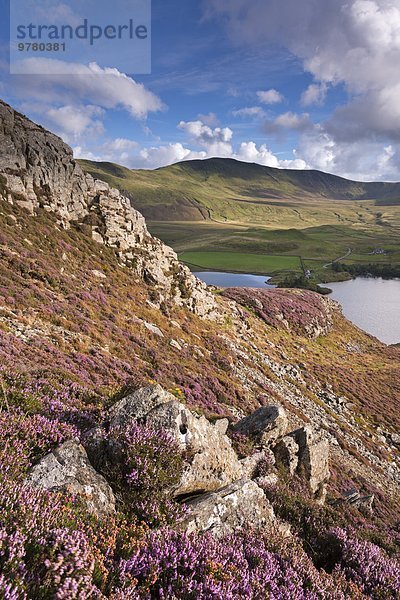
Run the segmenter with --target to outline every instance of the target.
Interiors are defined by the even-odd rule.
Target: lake
[[[212,285],[220,287],[237,287],[270,288],[275,287],[266,283],[271,278],[267,276],[261,276],[249,274],[239,274],[223,272],[197,272],[193,274],[209,285]]]
[[[370,333],[385,343],[390,344],[400,343],[400,280],[384,280],[380,278],[359,278],[353,280],[326,284],[333,292],[329,297],[340,302],[346,317],[362,329]]]
[[[376,337],[386,344],[400,343],[400,280],[384,280],[380,278],[359,278],[353,280],[325,284],[334,291],[329,297],[338,301],[342,305],[345,316],[360,328]],[[272,288],[275,287],[267,284],[269,277],[249,274],[240,274],[221,272],[197,272],[197,277],[208,284],[223,287],[239,287]]]

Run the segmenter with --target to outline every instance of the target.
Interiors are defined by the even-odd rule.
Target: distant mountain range
[[[154,170],[133,170],[108,162],[79,161],[83,169],[124,192],[131,200],[134,207],[143,213],[147,219],[158,221],[197,221],[210,219],[240,221],[252,220],[251,215],[259,214],[263,206],[300,209],[302,205],[322,207],[321,203],[340,202],[352,202],[370,200],[376,206],[400,205],[400,183],[372,182],[368,183],[352,181],[316,170],[293,170],[279,169],[222,158],[187,161]]]

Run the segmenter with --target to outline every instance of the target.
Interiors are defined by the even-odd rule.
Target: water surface
[[[359,277],[353,280],[326,284],[333,292],[330,297],[340,302],[346,317],[358,326],[387,344],[400,343],[400,279],[384,280],[380,278],[363,278]]]
[[[197,277],[209,285],[214,285],[220,287],[237,287],[260,288],[270,288],[275,287],[266,283],[271,277],[249,274],[239,274],[224,272],[217,272],[205,271],[203,272],[198,272],[194,273]]]

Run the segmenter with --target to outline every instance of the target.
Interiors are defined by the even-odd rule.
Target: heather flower
[[[340,556],[337,569],[342,571],[348,579],[355,582],[364,593],[370,597],[382,600],[396,599],[400,598],[400,562],[387,556],[384,551],[374,544],[358,539],[344,530],[336,528],[331,531],[332,541],[338,548]]]
[[[159,525],[165,522],[174,523],[182,517],[184,513],[183,508],[172,500],[171,493],[174,485],[180,481],[183,468],[183,458],[182,453],[175,439],[167,432],[153,429],[144,425],[131,424],[126,427],[112,430],[109,435],[110,441],[115,447],[120,458],[118,464],[109,464],[106,475],[113,480],[115,488],[119,490],[124,500],[125,511],[133,512],[151,526]]]

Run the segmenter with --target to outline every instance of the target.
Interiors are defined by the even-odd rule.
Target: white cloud
[[[274,119],[269,119],[264,122],[263,129],[266,133],[274,135],[278,137],[284,137],[289,131],[303,132],[313,128],[314,126],[308,113],[297,114],[289,111],[279,115]]]
[[[207,153],[203,151],[197,152],[184,147],[181,143],[175,143],[162,146],[146,148],[141,150],[138,156],[133,159],[136,168],[143,168],[150,169],[168,165],[185,160],[198,159],[202,159],[207,157]]]
[[[139,144],[135,141],[124,138],[118,138],[113,140],[109,140],[97,146],[96,153],[93,152],[81,145],[77,145],[73,147],[74,154],[75,158],[84,158],[95,161],[111,162],[124,165],[130,168],[133,154],[139,148]]]
[[[232,140],[233,133],[231,129],[227,127],[223,128],[217,127],[213,129],[199,120],[187,122],[183,121],[180,122],[178,127],[188,135],[191,140],[206,149],[208,155],[223,156],[229,156],[232,152],[231,140]]]
[[[309,127],[310,123],[310,119],[308,114],[304,113],[300,115],[292,112],[287,112],[278,116],[275,120],[275,124],[283,128],[300,130]]]
[[[24,71],[39,72],[44,73],[40,77],[32,75],[17,76],[13,78],[13,83],[20,95],[25,94],[28,88],[30,98],[50,103],[55,102],[74,104],[78,98],[80,102],[86,101],[106,109],[120,108],[126,110],[133,118],[144,119],[149,113],[159,111],[165,108],[161,100],[142,84],[114,68],[103,68],[93,62],[88,65],[77,63],[73,64],[54,59],[40,58],[29,58],[24,61]]]
[[[199,114],[197,118],[204,123],[210,127],[214,126],[218,126],[220,124],[217,116],[215,112],[211,112],[205,115],[201,114]]]
[[[258,91],[257,94],[259,101],[265,104],[271,105],[273,104],[277,104],[283,102],[284,98],[282,94],[276,90],[274,89],[269,89],[271,90],[263,91]]]
[[[93,134],[100,134],[104,132],[104,127],[100,119],[104,114],[104,110],[100,107],[91,105],[81,106],[76,106],[66,105],[58,108],[49,108],[46,112],[48,119],[56,126],[56,130],[64,134],[64,137],[76,139],[82,135]]]
[[[316,135],[319,143],[312,143],[308,151],[315,159],[314,167],[327,168],[345,174],[364,176],[389,177],[395,173],[395,177],[400,178],[400,171],[398,158],[400,139],[400,90],[399,77],[400,51],[400,0],[326,0],[319,2],[312,0],[287,0],[283,3],[279,0],[252,0],[205,0],[208,17],[222,18],[235,42],[240,42],[253,46],[274,43],[285,45],[290,52],[302,60],[305,70],[313,75],[315,82],[303,93],[301,101],[304,106],[323,103],[328,87],[341,84],[348,95],[347,104],[339,108],[326,123],[321,124],[319,131],[305,137],[310,141],[310,135]],[[381,161],[373,169],[373,161]],[[304,142],[299,151],[304,151]]]
[[[255,107],[246,107],[241,109],[233,110],[232,112],[233,116],[243,118],[248,118],[246,117],[255,118],[260,118],[265,116],[265,112],[262,108],[258,106],[253,106]]]
[[[318,105],[322,105],[325,101],[327,93],[328,87],[324,82],[320,84],[310,84],[306,90],[302,93],[300,102],[303,106]]]
[[[303,134],[300,139],[299,147],[296,151],[296,156],[306,161],[313,168],[345,177],[350,179],[366,181],[375,181],[379,180],[396,181],[399,177],[400,155],[398,149],[391,145],[387,146],[377,141],[365,140],[361,141],[356,139],[352,140],[339,141],[327,133],[321,125]]]
[[[291,160],[281,160],[268,149],[266,145],[261,145],[259,148],[253,141],[241,143],[238,152],[233,155],[232,157],[245,162],[252,162],[267,166],[278,168],[305,169],[308,167],[304,160],[296,158]]]

